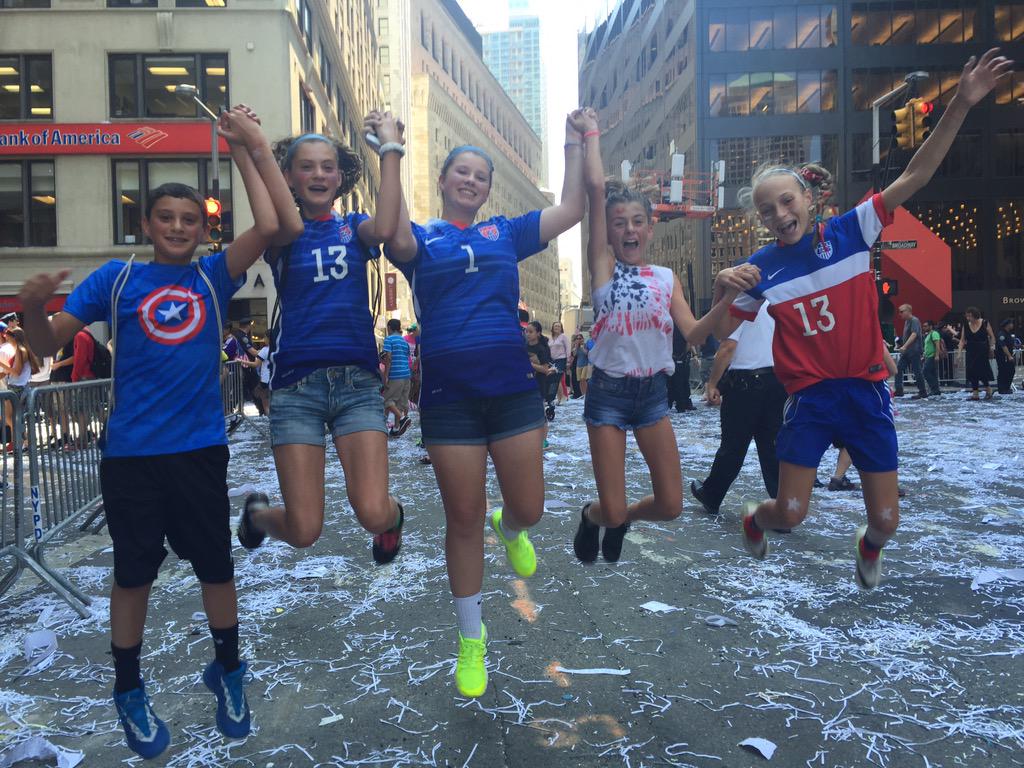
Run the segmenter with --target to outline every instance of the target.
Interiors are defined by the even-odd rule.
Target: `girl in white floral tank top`
[[[702,344],[739,291],[754,287],[760,278],[754,267],[731,271],[715,282],[715,304],[709,313],[697,321],[684,298],[679,280],[668,268],[646,264],[646,248],[653,231],[652,207],[649,198],[619,182],[605,183],[596,112],[584,110],[588,126],[584,135],[585,173],[589,204],[589,238],[587,252],[595,311],[590,358],[593,369],[584,409],[599,499],[584,505],[574,541],[574,551],[579,560],[592,563],[600,550],[606,561],[618,561],[625,534],[633,520],[667,521],[679,516],[682,506],[682,476],[676,440],[668,416],[667,380],[674,368],[672,357],[673,324],[677,325],[691,344]],[[626,429],[632,429],[651,472],[653,493],[629,505],[625,489]]]

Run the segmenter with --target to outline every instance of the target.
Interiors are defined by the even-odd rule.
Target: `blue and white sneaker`
[[[231,739],[245,738],[250,732],[250,712],[243,686],[243,679],[248,665],[243,660],[237,670],[226,675],[223,667],[218,661],[212,661],[203,672],[203,681],[209,690],[215,694],[217,699],[216,725],[219,731],[225,736]]]
[[[127,744],[133,751],[145,759],[151,759],[160,755],[169,745],[169,732],[164,722],[157,717],[142,684],[140,687],[124,693],[114,693],[113,698],[120,721],[124,730]]]

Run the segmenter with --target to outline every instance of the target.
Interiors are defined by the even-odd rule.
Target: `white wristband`
[[[407,152],[405,148],[400,142],[388,142],[381,145],[378,151],[381,156],[388,152],[395,152],[402,156]]]

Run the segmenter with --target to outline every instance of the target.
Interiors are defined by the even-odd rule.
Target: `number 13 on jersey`
[[[334,264],[325,273],[322,249],[318,248],[311,250],[316,260],[316,269],[317,273],[313,281],[317,283],[331,279],[340,280],[344,279],[348,272],[348,266],[345,260],[347,253],[346,247],[342,245],[332,245],[327,249],[329,261],[333,257]]]
[[[792,305],[800,314],[804,329],[803,335],[807,337],[817,335],[818,331],[829,332],[835,328],[835,317],[829,310],[829,300],[827,295],[820,295],[809,300],[810,312],[804,302],[797,302]]]

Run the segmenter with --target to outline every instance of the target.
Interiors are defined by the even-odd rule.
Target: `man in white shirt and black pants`
[[[722,501],[743,465],[751,439],[755,440],[765,486],[770,497],[775,498],[778,491],[779,465],[776,453],[776,438],[781,425],[787,394],[773,372],[772,342],[775,324],[765,301],[753,322],[745,322],[718,348],[704,394],[710,405],[720,405],[721,441],[709,475],[703,483],[692,481],[690,486],[692,494],[708,514],[717,514]]]

